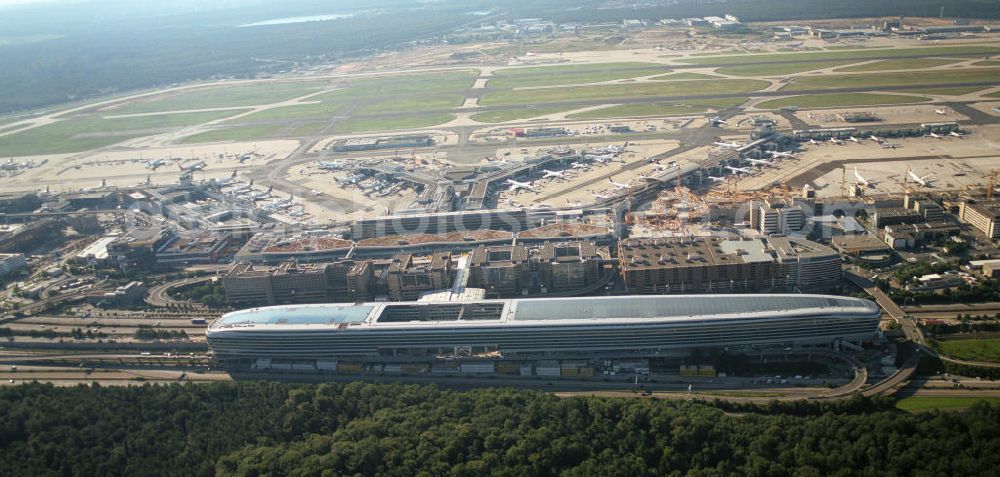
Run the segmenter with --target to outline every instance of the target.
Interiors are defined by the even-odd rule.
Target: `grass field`
[[[259,125],[246,125],[214,129],[183,138],[180,142],[185,144],[192,143],[225,142],[246,141],[281,137],[289,126],[281,124],[263,124]]]
[[[932,56],[944,54],[993,54],[1000,53],[1000,47],[985,45],[965,45],[961,46],[881,49],[844,50],[819,52],[773,54],[762,54],[683,59],[679,61],[691,64],[748,64],[761,62],[790,61],[837,60],[855,59],[888,58],[911,56]]]
[[[982,61],[976,62],[971,65],[975,66],[1000,66],[1000,61],[994,60],[985,60],[987,61]]]
[[[371,103],[357,110],[358,114],[376,114],[396,112],[409,113],[434,110],[451,109],[461,106],[464,101],[464,96],[458,95],[435,95],[433,96],[420,96],[395,99]]]
[[[940,353],[946,356],[958,359],[974,361],[1000,362],[1000,338],[981,338],[979,339],[955,339],[941,340],[936,342],[935,347]]]
[[[286,106],[260,111],[256,113],[242,117],[229,123],[232,124],[239,124],[256,122],[260,121],[283,120],[310,119],[327,119],[332,116],[340,114],[346,110],[346,104],[330,100],[311,104],[306,104],[291,106]]]
[[[496,123],[529,118],[562,112],[567,110],[567,108],[535,108],[528,107],[521,108],[482,112],[472,115],[470,118],[476,121],[486,123]]]
[[[896,407],[902,410],[910,412],[928,411],[938,409],[942,410],[967,408],[978,402],[984,402],[994,405],[1000,405],[1000,398],[992,397],[943,397],[921,396],[912,396],[901,399],[896,402]]]
[[[487,83],[487,87],[493,89],[499,89],[593,83],[621,79],[653,75],[670,71],[666,66],[654,63],[634,62],[623,62],[621,63],[610,63],[532,67],[505,69],[495,71],[491,80]]]
[[[663,96],[678,96],[745,93],[762,89],[768,85],[766,81],[754,80],[739,80],[728,79],[708,81],[681,81],[649,83],[639,83],[627,85],[614,85],[535,89],[529,90],[488,92],[480,100],[480,105],[526,105],[565,101],[607,100]]]
[[[873,87],[886,87],[925,84],[930,85],[936,84],[985,82],[998,81],[1000,70],[984,70],[936,71],[932,74],[915,74],[911,72],[882,73],[878,74],[836,75],[798,78],[792,83],[783,88],[782,91],[846,88]]]
[[[567,117],[573,119],[589,119],[612,118],[640,116],[654,116],[677,115],[701,113],[711,108],[720,109],[744,102],[747,98],[726,98],[724,99],[702,100],[695,100],[672,103],[665,102],[637,104],[628,104],[597,109],[571,114]]]
[[[321,93],[304,100],[304,104],[270,109],[241,118],[229,124],[248,125],[262,121],[289,120],[328,120],[332,117],[345,114],[352,104],[361,105],[359,109],[350,111],[361,114],[408,113],[458,107],[464,100],[464,93],[472,84],[477,75],[474,71],[464,71],[420,74],[381,78],[355,79],[346,84],[338,85],[338,89]]]
[[[718,68],[717,73],[735,76],[779,76],[851,64],[856,63],[854,60],[833,60],[831,61],[826,61],[795,63],[773,64],[746,65]]]
[[[910,89],[906,90],[907,93],[931,94],[938,95],[954,95],[956,96],[969,94],[989,88],[977,86],[972,86],[970,87],[949,87]]]
[[[411,115],[375,118],[351,118],[334,124],[333,132],[340,133],[348,133],[368,131],[379,131],[424,128],[446,123],[456,118],[454,114],[429,114],[425,115]]]
[[[985,95],[986,97],[995,98],[1000,98],[1000,91],[996,91]]]
[[[284,101],[319,91],[327,84],[319,81],[300,81],[298,82],[273,82],[239,85],[224,85],[168,94],[164,96],[146,98],[101,111],[105,115],[122,115],[127,114],[229,107],[252,106]]]
[[[129,139],[166,132],[177,128],[195,125],[237,114],[241,111],[217,111],[208,112],[158,115],[129,118],[110,119],[94,118],[67,120],[9,135],[0,137],[0,151],[9,156],[67,153],[84,151],[117,143]]]
[[[790,106],[797,106],[806,108],[861,106],[890,104],[905,104],[929,101],[930,98],[915,96],[861,93],[845,93],[841,94],[823,94],[794,96],[767,101],[760,103],[756,107],[764,109],[777,109]]]
[[[700,57],[698,56],[717,56],[721,55],[742,54],[746,54],[746,52],[741,50],[722,50],[720,51],[704,52],[700,52],[692,53],[688,56]]]
[[[463,92],[471,87],[478,76],[478,71],[470,70],[424,73],[396,76],[353,79],[349,81],[347,90],[351,97],[384,97],[396,95],[427,95]]]
[[[11,120],[5,122],[0,120],[0,133],[11,130],[23,128],[29,126],[26,124],[15,126],[10,125],[17,120]]]
[[[859,72],[920,69],[941,66],[956,63],[963,60],[951,59],[919,58],[907,58],[905,59],[882,60],[870,63],[839,68],[834,71],[841,72]]]
[[[327,116],[338,113],[346,102],[376,98],[440,95],[447,94],[462,94],[471,87],[479,72],[471,70],[425,73],[386,77],[358,78],[337,83],[339,89],[311,97],[306,101],[321,101],[322,105],[309,105],[281,108],[248,117],[248,121],[267,119],[290,119]],[[124,114],[228,107],[253,106],[285,101],[334,87],[327,81],[301,81],[297,82],[275,82],[240,85],[226,85],[200,89],[141,100],[103,111],[104,114]]]
[[[718,76],[696,73],[680,72],[682,73],[669,73],[648,78],[652,80],[663,81],[695,80],[698,80],[720,78]]]

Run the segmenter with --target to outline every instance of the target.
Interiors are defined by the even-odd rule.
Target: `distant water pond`
[[[350,13],[346,14],[332,14],[279,18],[241,25],[239,26],[242,27],[267,26],[300,23],[327,21],[350,18],[354,17],[355,13]]]

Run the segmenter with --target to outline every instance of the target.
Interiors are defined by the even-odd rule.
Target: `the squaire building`
[[[207,331],[208,346],[222,363],[251,365],[262,360],[284,360],[322,369],[323,362],[433,362],[437,360],[463,358],[498,361],[571,357],[651,357],[682,353],[695,348],[721,347],[733,350],[796,346],[828,346],[838,341],[859,343],[875,336],[881,314],[876,304],[867,300],[834,296],[797,294],[639,296],[492,300],[457,302],[288,305],[243,310],[229,313],[214,321]]]

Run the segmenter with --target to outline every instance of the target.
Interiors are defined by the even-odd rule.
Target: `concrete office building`
[[[599,249],[593,242],[573,241],[571,242],[549,242],[544,244],[539,251],[536,259],[539,279],[540,284],[549,292],[561,292],[584,288],[593,284],[600,278],[599,268],[602,258],[599,253]]]
[[[372,267],[370,261],[354,261],[347,260],[334,263],[316,264],[299,264],[288,262],[272,267],[247,264],[234,264],[222,278],[222,282],[229,304],[235,306],[273,305],[280,304],[365,301],[371,298]]]
[[[153,270],[157,264],[156,251],[175,238],[173,232],[165,227],[133,228],[107,245],[109,263],[120,270],[127,273],[140,270]]]
[[[971,225],[982,232],[990,239],[996,239],[1000,238],[1000,201],[996,200],[989,201],[966,201],[961,205],[959,214],[960,220]]]
[[[429,256],[415,257],[410,254],[401,254],[394,257],[386,273],[388,289],[390,299],[395,301],[416,300],[425,292],[447,289],[451,283],[453,263],[450,253],[437,253]]]
[[[627,289],[633,293],[688,293],[745,292],[799,288],[820,288],[834,285],[839,282],[841,258],[834,250],[808,240],[783,237],[772,237],[764,239],[730,240],[717,237],[703,238],[661,239],[628,239],[619,243],[619,268]]]
[[[23,254],[17,253],[10,254],[4,253],[0,255],[0,279],[3,279],[12,274],[27,266],[26,260]]]
[[[801,231],[806,223],[806,215],[803,206],[792,201],[765,201],[761,203],[754,203],[751,212],[751,226],[765,234],[787,234]]]
[[[484,289],[488,297],[511,297],[521,295],[528,285],[530,278],[530,268],[529,253],[527,247],[516,245],[480,247],[472,251],[469,261],[469,286]]]

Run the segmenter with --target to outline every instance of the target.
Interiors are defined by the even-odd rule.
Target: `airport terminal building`
[[[876,336],[881,311],[872,301],[835,296],[796,294],[636,296],[432,302],[294,305],[247,309],[226,314],[215,321],[206,332],[209,345],[217,360],[231,366],[259,369],[287,365],[286,369],[317,370],[368,370],[373,365],[398,369],[402,366],[433,372],[442,366],[456,367],[476,365],[477,373],[491,373],[505,362],[537,363],[541,360],[585,360],[682,356],[697,348],[724,348],[734,352],[805,346],[830,347],[840,342],[862,343]]]

